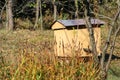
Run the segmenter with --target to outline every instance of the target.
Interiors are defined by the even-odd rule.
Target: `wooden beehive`
[[[89,34],[88,30],[85,25],[86,25],[85,20],[83,19],[80,19],[76,20],[58,20],[54,22],[51,28],[54,30],[55,46],[54,45],[55,54],[56,56],[63,57],[78,56],[83,57],[88,56],[92,56],[92,53],[90,43]],[[96,19],[91,19],[91,22],[94,32],[95,41],[98,54],[98,56],[101,52],[100,48],[101,44],[101,38],[100,27],[103,23],[104,25],[104,22],[100,20]]]

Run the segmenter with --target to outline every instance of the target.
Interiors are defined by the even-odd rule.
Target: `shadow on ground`
[[[116,60],[120,59],[120,56],[115,56],[117,55],[112,54],[112,59],[110,60]],[[105,62],[107,62],[109,58],[110,54],[106,53],[105,56]],[[100,58],[98,59],[101,59],[102,55],[98,57]]]

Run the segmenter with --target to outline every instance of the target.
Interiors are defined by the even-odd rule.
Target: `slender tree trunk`
[[[3,12],[6,6],[6,3],[5,3],[0,12],[0,29],[3,28],[2,19]]]
[[[117,13],[116,13],[114,18],[113,19],[111,23],[111,25],[107,38],[105,45],[102,51],[102,54],[100,64],[100,73],[99,74],[100,80],[106,80],[107,79],[107,75],[109,67],[110,62],[112,57],[113,51],[114,53],[114,48],[117,35],[120,30],[120,26],[118,24],[118,27],[113,36],[113,41],[111,44],[110,42],[112,34],[114,28],[116,23],[118,20],[120,13],[120,7],[118,2],[117,1],[118,5],[118,8]],[[89,3],[90,0],[87,0],[85,1],[86,5],[85,4],[86,8],[85,13],[86,23],[89,33],[90,37],[90,41],[93,53],[94,53],[93,58],[94,56],[94,60],[97,64],[99,62],[97,56],[96,46],[95,43],[94,34],[91,23],[90,22],[90,17],[89,12],[90,14],[89,9],[89,5],[90,1]],[[105,55],[107,51],[109,48],[110,46],[110,55],[108,61],[109,62],[105,62]]]
[[[86,26],[88,29],[90,41],[91,47],[92,49],[94,62],[97,67],[99,63],[98,57],[98,53],[97,52],[95,40],[94,33],[91,23],[90,16],[90,10],[89,12],[90,8],[89,10],[90,5],[89,7],[90,3],[89,0],[88,1],[86,0],[85,5],[86,6],[85,10],[85,14]]]
[[[53,4],[54,10],[54,22],[57,18],[57,7],[55,3],[55,0],[53,0]]]
[[[40,18],[41,30],[43,30],[43,24],[42,13],[42,0],[40,0]]]
[[[0,30],[2,27],[2,20],[0,16]]]
[[[118,20],[120,13],[120,8],[119,6],[118,11],[115,16],[111,24],[111,28],[110,28],[106,42],[106,43],[104,47],[102,52],[101,65],[101,69],[100,76],[102,80],[106,80],[107,76],[108,68],[109,70],[109,65],[111,61],[112,56],[114,49],[116,38],[117,35],[120,30],[120,26],[118,24],[118,29],[116,30],[114,35],[113,42],[111,45],[110,50],[110,55],[107,63],[103,62],[105,61],[105,57],[106,51],[107,51],[109,46],[110,46],[110,41],[113,29],[117,20]]]
[[[91,23],[90,17],[86,16],[86,24],[88,29],[90,41],[91,47],[92,49],[94,62],[97,67],[99,63],[98,57],[98,53],[97,52],[95,40],[94,33]]]
[[[9,25],[8,20],[8,1],[6,1],[6,26],[5,24],[6,27],[4,28],[8,29],[8,23]]]
[[[40,3],[39,5],[40,1],[41,0],[37,0],[36,7],[36,16],[34,28],[35,30],[38,26],[39,18],[39,14],[40,8],[39,10],[40,6]]]
[[[78,17],[78,0],[75,0],[75,9],[76,7],[75,15],[76,20]]]
[[[12,0],[8,0],[6,8],[6,28],[9,30],[13,30],[13,26],[14,26],[13,22],[13,18],[12,7]]]

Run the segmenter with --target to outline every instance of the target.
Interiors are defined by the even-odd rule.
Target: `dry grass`
[[[72,58],[68,60],[63,60],[59,59],[54,56],[53,45],[54,44],[53,39],[53,32],[48,30],[49,31],[42,31],[36,30],[38,31],[21,30],[10,32],[3,30],[1,30],[0,33],[0,45],[1,43],[0,50],[0,80],[97,80],[100,78],[98,77],[99,69],[94,68],[93,62],[90,58],[90,61],[88,62],[83,61],[85,60],[79,60],[75,58]],[[118,80],[117,78],[115,79],[111,79],[111,77],[115,77],[110,73],[111,75],[108,77],[112,80]]]
[[[42,32],[38,30],[38,31],[21,30],[10,32],[3,30],[1,30],[0,33],[0,45],[1,43],[0,50],[0,72],[0,79],[3,80],[84,80],[96,80],[98,79],[98,75],[96,74],[100,71],[98,69],[94,68],[94,66],[92,62],[92,59],[90,62],[84,63],[84,60],[80,62],[80,61],[74,58],[73,59],[65,60],[64,61],[55,57],[53,53],[53,32],[51,31],[44,31]]]

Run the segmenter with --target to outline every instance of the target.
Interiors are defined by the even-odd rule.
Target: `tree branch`
[[[97,12],[90,12],[97,15],[101,18],[104,18],[109,20],[112,21],[113,19],[108,16],[96,13]]]
[[[110,62],[112,57],[112,55],[114,51],[115,44],[117,35],[120,30],[120,26],[119,26],[115,33],[115,34],[112,44],[110,48],[110,55],[108,61],[106,65],[106,71],[108,71]]]
[[[2,19],[2,15],[4,10],[6,6],[6,3],[5,3],[1,10],[0,15],[0,19]]]
[[[120,11],[120,9],[119,7],[117,14],[116,12],[115,18],[114,18],[112,23],[111,26],[110,30],[108,34],[107,40],[106,41],[105,46],[102,51],[101,66],[101,68],[104,69],[105,67],[104,63],[105,59],[105,55],[109,45],[110,45],[110,40],[113,29],[114,26],[116,21],[117,21]]]
[[[98,61],[99,63],[97,52],[95,40],[94,33],[91,23],[90,17],[88,15],[88,9],[86,7],[85,12],[86,27],[88,28],[89,35],[90,41],[90,42],[92,49],[94,62],[97,66],[98,65]]]
[[[120,26],[119,26],[116,31],[114,35],[114,38],[110,48],[110,55],[108,61],[106,65],[106,71],[108,71],[110,62],[112,57],[112,55],[114,51],[115,44],[117,35],[120,30]],[[117,18],[120,14],[120,7],[117,14]]]

